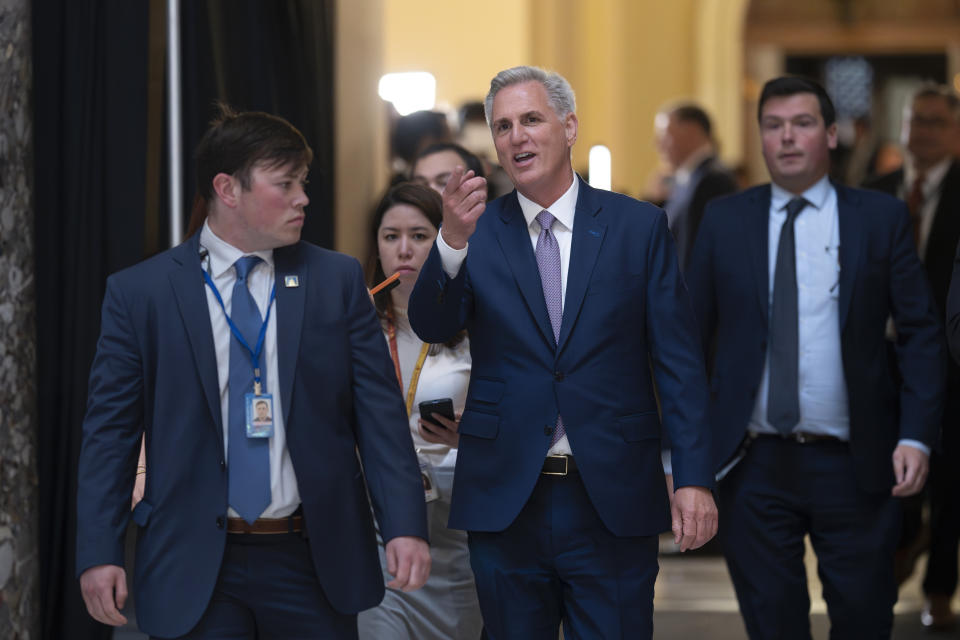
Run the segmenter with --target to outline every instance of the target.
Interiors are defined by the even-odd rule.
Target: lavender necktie
[[[535,217],[542,228],[537,240],[535,253],[540,275],[543,292],[556,344],[560,331],[562,316],[562,294],[561,267],[559,247],[556,239],[551,230],[555,218],[550,212],[543,210]],[[558,415],[551,442],[551,446],[557,443],[565,434],[562,418]]]

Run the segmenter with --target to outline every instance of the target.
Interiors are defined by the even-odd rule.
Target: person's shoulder
[[[580,187],[583,191],[582,204],[588,209],[599,209],[605,212],[614,214],[627,221],[652,223],[665,214],[661,208],[649,202],[638,199],[626,194],[592,187],[583,182]]]
[[[765,206],[769,203],[771,188],[769,182],[739,191],[719,196],[709,202],[706,206],[706,210],[713,215],[734,215],[747,207]]]
[[[836,184],[834,185],[838,198],[838,203],[842,206],[847,203],[851,203],[872,211],[898,211],[907,207],[903,201],[887,192],[869,188],[857,188]]]
[[[875,176],[867,180],[863,184],[863,188],[873,190],[889,193],[896,193],[896,192],[903,180],[904,174],[903,169],[901,168],[879,176]]]
[[[303,261],[309,264],[317,264],[322,265],[326,268],[353,270],[360,263],[356,258],[347,254],[319,246],[308,241],[302,240],[295,244],[277,249],[274,252],[287,253],[297,256],[299,260]]]
[[[164,275],[182,267],[193,258],[199,266],[198,246],[189,239],[181,244],[158,253],[132,265],[121,269],[108,276],[107,280],[108,286],[117,286],[130,289],[134,291],[148,291],[154,283],[165,281]]]

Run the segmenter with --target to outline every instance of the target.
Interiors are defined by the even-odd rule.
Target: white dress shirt
[[[288,516],[301,504],[295,474],[286,444],[284,420],[278,387],[278,361],[276,319],[277,309],[274,301],[264,341],[261,365],[266,370],[266,384],[263,392],[273,394],[273,416],[274,434],[269,440],[270,481],[272,501],[260,517],[277,518]],[[246,254],[216,236],[205,221],[200,238],[201,251],[205,249],[208,257],[201,263],[211,276],[222,298],[225,309],[230,312],[236,272],[232,265],[243,255],[256,255],[262,259],[251,271],[248,277],[248,287],[263,317],[267,311],[267,306],[274,283],[274,263],[272,250]],[[229,374],[230,342],[233,338],[223,310],[210,287],[205,285],[215,348],[223,425],[224,459],[228,461],[227,450],[229,443]],[[228,508],[228,517],[240,517],[233,509]]]
[[[798,373],[800,420],[792,431],[834,436],[848,442],[850,437],[848,396],[843,367],[839,321],[840,269],[840,253],[839,216],[836,190],[825,176],[801,195],[810,203],[800,212],[795,221],[795,254],[798,300]],[[786,204],[796,196],[774,184],[772,188],[768,235],[768,302],[771,309],[773,302],[774,280],[781,229],[786,219]],[[766,419],[769,387],[769,349],[748,430],[757,433],[779,433]],[[907,444],[929,453],[929,449],[921,442],[901,439],[900,444]]]
[[[561,263],[561,310],[565,302],[567,281],[575,211],[579,190],[579,179],[575,174],[571,186],[557,201],[545,208],[556,218],[551,230],[557,241]],[[468,245],[457,251],[445,243],[440,232],[437,242],[443,268],[450,278],[456,277],[467,255]],[[517,195],[522,212],[528,228],[531,244],[534,249],[541,229],[536,217],[544,208],[524,196],[518,190]],[[571,455],[572,451],[567,436],[565,435],[550,448],[547,455]]]

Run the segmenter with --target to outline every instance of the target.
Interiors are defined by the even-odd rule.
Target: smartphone
[[[419,409],[421,418],[425,421],[440,428],[446,428],[431,418],[431,414],[436,413],[454,422],[455,418],[452,399],[447,398],[419,402]]]

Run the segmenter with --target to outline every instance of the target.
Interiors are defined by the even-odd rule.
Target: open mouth
[[[521,166],[529,163],[535,156],[535,154],[528,152],[521,152],[513,156],[514,163]]]

